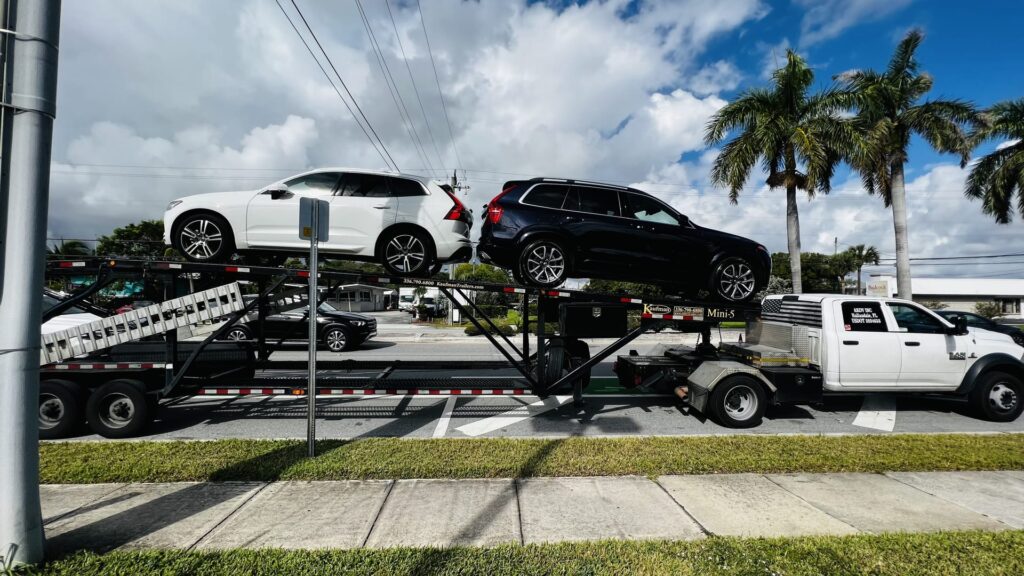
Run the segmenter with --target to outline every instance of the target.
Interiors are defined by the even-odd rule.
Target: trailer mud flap
[[[693,409],[699,412],[704,413],[709,400],[710,392],[707,388],[689,382],[688,389],[688,393],[687,404]]]

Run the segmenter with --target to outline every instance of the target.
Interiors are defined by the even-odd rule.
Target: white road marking
[[[456,429],[467,436],[476,437],[512,425],[556,408],[571,400],[572,396],[567,395],[563,396],[553,396],[525,405],[516,408],[498,415],[480,420],[462,426]]]
[[[433,433],[433,438],[441,438],[445,436],[452,414],[455,404],[457,400],[457,396],[453,395],[448,397],[441,416]]]
[[[852,424],[856,426],[890,432],[894,429],[896,417],[896,399],[890,395],[884,394],[867,394],[864,398],[861,408]]]

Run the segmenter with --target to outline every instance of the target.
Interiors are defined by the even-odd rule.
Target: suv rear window
[[[391,191],[392,196],[397,197],[402,197],[421,196],[426,195],[426,192],[421,184],[417,181],[401,178],[388,177],[388,181]]]
[[[342,176],[342,180],[338,190],[337,195],[342,196],[365,197],[390,197],[390,192],[385,177],[371,174],[351,173],[347,173]]]
[[[541,184],[532,188],[523,198],[523,203],[530,205],[548,208],[562,208],[569,187],[565,185],[549,184]]]
[[[565,204],[566,208],[583,212],[611,216],[621,216],[618,191],[602,188],[582,187],[574,186]]]

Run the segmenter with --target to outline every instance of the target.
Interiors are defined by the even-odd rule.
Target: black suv
[[[702,298],[708,297],[729,302],[746,302],[765,286],[771,269],[771,259],[765,247],[752,240],[698,226],[663,202],[639,190],[591,182],[540,178],[526,181],[507,181],[501,193],[486,206],[478,255],[481,260],[511,270],[519,283],[548,288],[560,285],[569,277],[581,277],[638,281],[663,285],[675,291]]]
[[[1005,334],[1011,336],[1015,343],[1024,348],[1024,331],[1014,326],[1000,324],[988,318],[973,313],[950,310],[939,310],[935,312],[950,321],[957,316],[963,316],[968,326]]]
[[[357,347],[377,334],[377,322],[375,318],[368,315],[338,310],[326,303],[322,303],[319,308],[317,318],[319,337],[319,343],[334,352],[341,352]],[[267,341],[275,341],[282,338],[286,341],[307,341],[308,325],[306,319],[306,307],[286,311],[276,310],[272,306],[264,322],[264,334]],[[250,324],[236,324],[223,335],[222,339],[240,341],[254,339],[256,327]]]

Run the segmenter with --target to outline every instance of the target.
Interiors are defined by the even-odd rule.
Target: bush
[[[506,320],[494,320],[494,323],[502,334],[509,336],[515,335],[516,331]],[[470,323],[466,325],[464,330],[467,335],[472,336],[482,335],[480,331],[475,324]],[[486,322],[481,322],[485,327],[489,328]]]
[[[516,310],[511,309],[507,311],[505,320],[508,324],[513,325],[519,327],[522,325],[522,315]]]
[[[1002,315],[1002,309],[1000,305],[992,300],[988,302],[978,302],[974,308],[975,313],[990,319]]]

